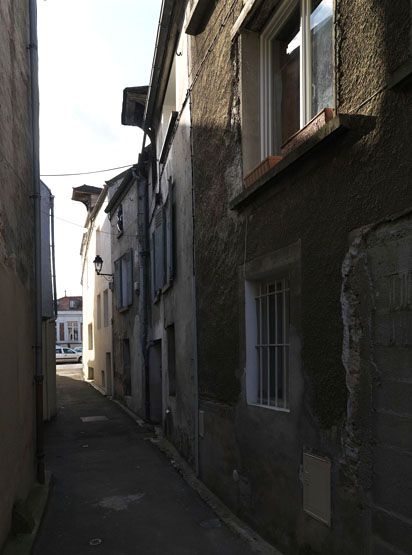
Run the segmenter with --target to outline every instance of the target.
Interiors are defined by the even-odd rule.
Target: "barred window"
[[[259,282],[258,287],[258,294],[255,298],[257,339],[256,346],[257,368],[257,404],[272,406],[278,408],[288,408],[289,346],[289,286],[287,278],[266,282]]]
[[[246,303],[247,383],[247,403],[279,410],[289,410],[289,350],[290,346],[289,337],[289,310],[290,295],[289,280],[285,278],[260,281],[247,281],[245,289],[246,295]]]

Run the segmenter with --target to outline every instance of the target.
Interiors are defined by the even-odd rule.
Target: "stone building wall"
[[[110,215],[112,272],[115,272],[115,262],[126,254],[131,252],[132,262],[132,289],[131,304],[127,308],[118,310],[117,306],[119,291],[115,281],[114,286],[112,311],[113,317],[112,327],[113,335],[113,377],[114,395],[119,398],[132,410],[141,416],[145,418],[145,396],[144,365],[141,340],[141,316],[139,312],[139,305],[140,301],[139,290],[141,282],[141,266],[139,262],[139,246],[136,240],[139,236],[138,194],[137,181],[133,177]],[[119,233],[117,226],[117,211],[120,203],[122,207],[124,228],[123,233]]]
[[[0,236],[0,272],[1,332],[0,337],[2,396],[0,411],[0,435],[1,439],[0,456],[0,551],[10,527],[12,506],[15,501],[26,497],[35,476],[35,417],[33,377],[34,369],[35,317],[34,306],[35,294],[33,246],[34,236],[32,192],[33,194],[30,89],[29,36],[29,18],[27,2],[20,0],[6,0],[0,4]]]
[[[370,387],[352,394],[359,386],[351,380],[343,340],[352,330],[341,295],[343,285],[349,286],[342,269],[353,231],[412,209],[412,188],[410,182],[411,143],[407,139],[411,122],[411,90],[388,88],[391,73],[409,56],[409,2],[337,0],[335,14],[335,84],[337,113],[343,115],[339,131],[270,179],[267,185],[240,206],[233,200],[242,192],[241,59],[240,39],[231,40],[230,31],[242,7],[242,2],[218,2],[204,32],[192,39],[191,74],[199,73],[191,94],[192,118],[193,170],[196,212],[195,243],[200,408],[204,413],[204,432],[200,442],[200,470],[202,479],[238,513],[285,553],[345,554],[410,552],[410,545],[400,544],[388,530],[403,527],[412,513],[406,486],[412,480],[405,457],[389,456],[387,444],[382,452],[353,445],[352,429],[365,438],[376,417],[372,407],[361,410]],[[245,272],[258,261],[271,259],[287,265],[287,249],[292,249],[295,278],[294,310],[295,358],[291,367],[290,412],[284,413],[247,405],[245,388],[245,347],[244,302]],[[302,511],[304,451],[331,460],[331,527],[318,521]],[[398,510],[389,493],[395,485],[386,478],[393,474],[400,474]],[[384,364],[400,373],[400,363],[390,351],[384,352]],[[369,359],[364,342],[357,353],[361,360]],[[399,222],[392,233],[404,233],[408,224]],[[384,444],[382,428],[372,437]],[[410,432],[409,417],[403,420],[405,435]],[[381,510],[371,510],[371,496]],[[369,317],[374,314],[372,305],[364,310]],[[404,271],[410,271],[410,258],[406,259]],[[409,348],[410,339],[406,332],[404,348]],[[395,397],[394,406],[404,401]],[[409,416],[410,407],[402,411]]]

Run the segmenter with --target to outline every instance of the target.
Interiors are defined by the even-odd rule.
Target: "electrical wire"
[[[106,169],[90,171],[82,172],[69,173],[49,174],[40,174],[41,177],[63,177],[70,176],[87,175],[99,173],[102,173],[119,169],[129,168],[133,166],[135,164],[127,164],[129,165],[120,166]]]
[[[83,225],[66,219],[61,217],[54,214],[54,218],[61,221],[79,228],[83,229],[85,234],[87,232],[87,228]],[[118,236],[118,234],[101,230],[98,230],[99,233],[116,237]],[[122,233],[122,237],[136,238],[138,237],[138,233],[137,232],[134,234],[130,234]],[[50,216],[51,215],[47,212],[42,211],[43,214]]]

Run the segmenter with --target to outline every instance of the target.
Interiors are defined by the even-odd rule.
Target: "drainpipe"
[[[34,219],[35,231],[35,285],[36,293],[35,300],[36,304],[35,309],[36,316],[35,329],[35,372],[36,426],[37,481],[43,485],[45,481],[44,450],[43,423],[43,386],[42,351],[42,289],[41,246],[41,200],[40,177],[39,148],[39,101],[38,68],[37,21],[37,13],[36,0],[29,0],[30,38],[29,50],[30,58],[30,88],[32,123],[32,142],[33,176]]]
[[[139,311],[141,316],[140,337],[140,342],[143,359],[144,385],[144,405],[145,417],[148,421],[150,417],[150,388],[148,340],[148,333],[149,317],[148,312],[149,308],[148,304],[150,299],[149,290],[150,285],[149,280],[149,266],[150,262],[148,234],[148,184],[143,166],[145,162],[144,158],[145,154],[143,148],[136,170],[133,172],[137,180],[137,194],[138,204],[137,208],[139,247],[141,275]]]
[[[190,123],[190,153],[191,173],[192,229],[192,295],[193,311],[192,322],[193,344],[193,362],[194,408],[194,417],[195,463],[195,468],[196,476],[200,477],[200,472],[199,433],[199,386],[198,363],[198,341],[197,318],[197,305],[196,282],[196,269],[195,246],[195,196],[194,173],[193,129],[192,122],[192,103],[190,94],[189,99]]]

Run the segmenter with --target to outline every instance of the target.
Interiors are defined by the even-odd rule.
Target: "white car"
[[[81,362],[82,360],[82,354],[77,352],[70,348],[66,347],[64,347],[56,346],[56,362]]]

